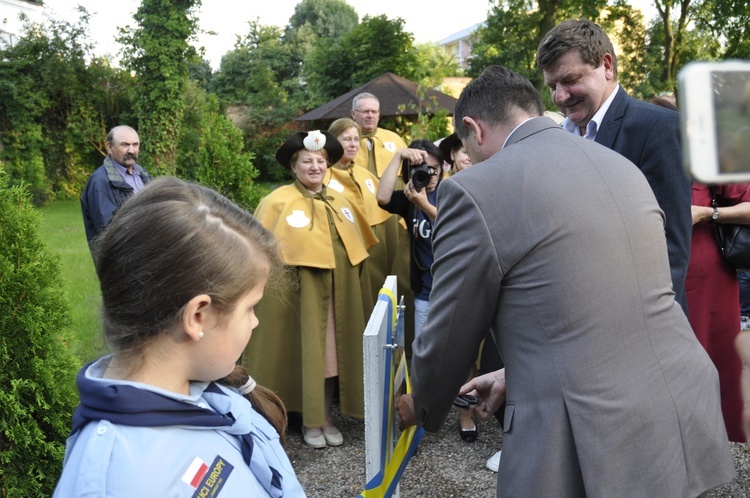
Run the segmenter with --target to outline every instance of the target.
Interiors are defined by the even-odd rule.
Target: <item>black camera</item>
[[[432,175],[427,165],[424,163],[417,165],[411,165],[408,160],[403,160],[401,166],[403,174],[404,183],[408,183],[410,179],[413,186],[418,193],[421,189],[429,184]]]

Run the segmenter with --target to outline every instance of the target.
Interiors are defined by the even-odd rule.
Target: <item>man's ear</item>
[[[614,81],[614,64],[612,55],[606,52],[604,56],[603,56],[601,64],[604,66],[605,73],[607,81]]]
[[[484,139],[484,128],[480,122],[468,116],[464,116],[462,119],[462,123],[473,131],[475,135],[477,144],[482,146]]]
[[[183,310],[181,318],[181,323],[182,329],[191,340],[198,341],[203,337],[203,331],[208,321],[209,316],[213,311],[211,304],[211,297],[205,294],[201,294],[191,299],[186,305]]]
[[[350,112],[351,118],[353,120],[355,120],[355,112],[353,108]]]

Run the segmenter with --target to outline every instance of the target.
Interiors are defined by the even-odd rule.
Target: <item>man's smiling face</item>
[[[543,72],[545,85],[550,89],[552,100],[562,113],[578,126],[584,128],[609,96],[616,85],[614,78],[612,59],[609,53],[605,55],[597,68],[583,61],[580,53],[576,50],[571,50],[561,56]]]

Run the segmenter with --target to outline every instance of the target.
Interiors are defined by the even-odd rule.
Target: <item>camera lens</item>
[[[423,164],[419,166],[413,167],[411,170],[411,177],[412,185],[418,190],[428,185],[431,179],[431,175],[427,166]]]

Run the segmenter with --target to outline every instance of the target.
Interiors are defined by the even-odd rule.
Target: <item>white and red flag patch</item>
[[[198,457],[196,457],[188,468],[184,475],[182,476],[182,480],[194,488],[197,488],[201,481],[208,471],[208,465],[203,460]]]

